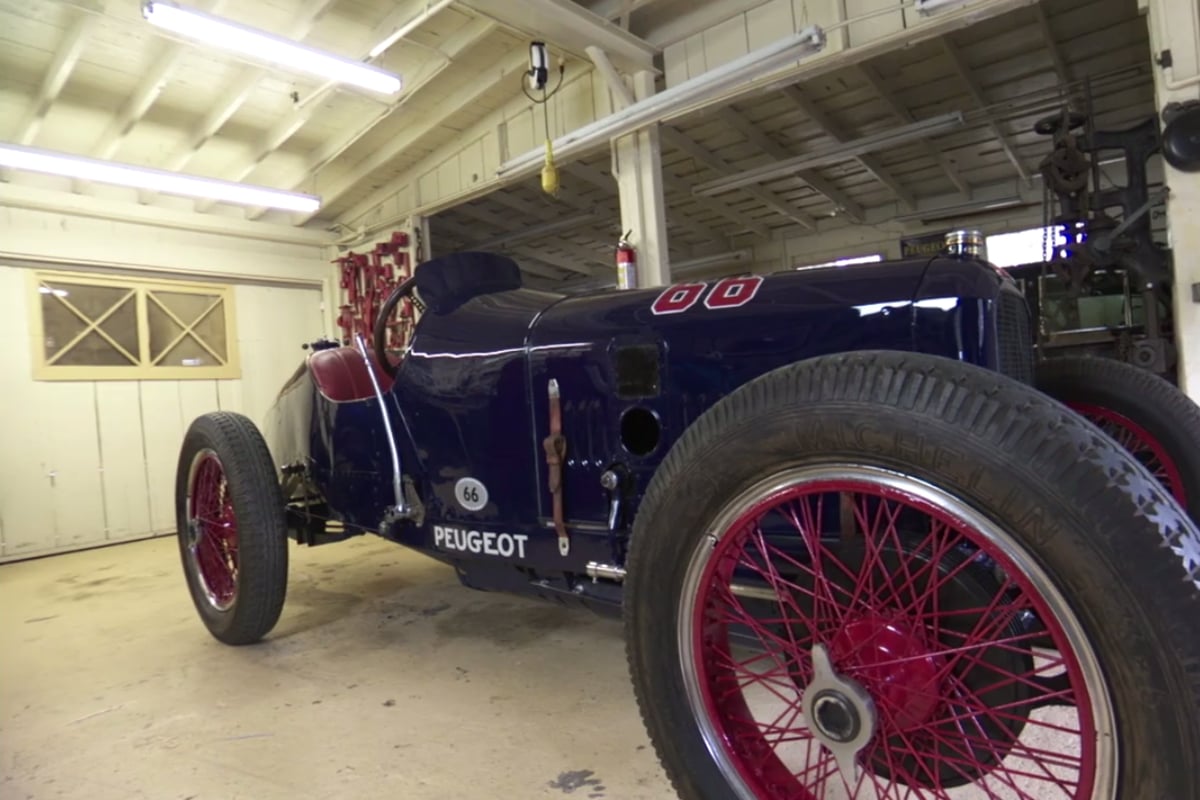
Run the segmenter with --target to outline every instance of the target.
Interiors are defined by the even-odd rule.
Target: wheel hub
[[[854,785],[856,778],[856,757],[874,735],[877,720],[875,706],[870,694],[855,680],[844,677],[836,672],[824,645],[814,644],[812,651],[813,677],[803,694],[802,707],[803,713],[814,736],[831,753],[849,785]]]
[[[844,626],[831,641],[833,660],[845,669],[851,668],[869,689],[872,696],[892,723],[902,730],[912,729],[929,719],[937,705],[939,673],[943,660],[931,655],[929,647],[906,621],[868,613]]]
[[[199,520],[194,517],[187,519],[187,525],[186,529],[187,535],[187,546],[194,551],[198,544],[201,531]]]

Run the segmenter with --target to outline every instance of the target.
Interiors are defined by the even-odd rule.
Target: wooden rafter
[[[845,143],[853,138],[822,109],[798,87],[786,87],[783,92],[794,104],[828,136],[839,144]],[[915,195],[909,190],[885,167],[878,156],[869,153],[857,156],[856,160],[879,182],[889,189],[907,209],[916,209]]]
[[[894,95],[887,87],[875,68],[868,64],[859,64],[857,69],[861,77],[872,89],[879,98],[884,101],[894,115],[907,123],[913,123],[917,121],[913,115]],[[924,150],[942,169],[950,180],[964,197],[969,196],[970,188],[947,157],[929,142],[923,142],[921,146]]]
[[[997,140],[1008,159],[1022,180],[1030,182],[1030,173],[1021,161],[1009,136],[1001,129],[999,124],[987,109],[988,103],[980,85],[966,61],[960,49],[947,37],[942,37],[941,42],[944,52],[950,60],[956,72],[977,106],[984,111],[987,126]]]
[[[719,174],[726,175],[737,171],[726,161],[674,128],[667,126],[662,126],[662,139],[691,157],[699,163]],[[773,193],[761,187],[742,187],[742,190],[776,213],[810,230],[815,230],[816,222],[811,216],[799,209],[794,208]],[[764,232],[753,231],[759,235],[769,239],[770,233],[764,226],[754,223]],[[693,196],[697,200],[702,200],[702,196]]]
[[[767,134],[741,113],[732,107],[726,107],[718,112],[718,117],[731,127],[739,132],[754,146],[777,160],[784,160],[796,156]],[[823,196],[855,223],[861,224],[865,218],[863,208],[839,188],[823,177],[815,170],[800,170],[794,176],[810,186],[814,191]]]

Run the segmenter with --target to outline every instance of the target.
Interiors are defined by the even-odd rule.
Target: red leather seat
[[[344,346],[315,352],[309,358],[308,365],[315,384],[322,395],[335,402],[347,402],[374,397],[374,389],[362,354],[354,347]],[[373,353],[370,360],[382,392],[388,391],[392,384],[392,379],[379,366]]]

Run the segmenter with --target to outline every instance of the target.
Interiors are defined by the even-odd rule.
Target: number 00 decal
[[[712,310],[735,308],[746,304],[755,296],[763,280],[760,276],[728,277],[717,282],[708,293],[704,301],[705,307]],[[705,293],[706,285],[702,283],[684,283],[674,285],[664,290],[653,303],[651,309],[653,314],[660,315],[683,313],[693,307]]]
[[[656,315],[661,315],[681,313],[689,309],[700,299],[706,287],[705,283],[685,283],[668,287],[656,300],[652,306],[652,312]]]
[[[739,307],[750,301],[755,295],[763,279],[757,276],[746,276],[744,277],[734,277],[723,279],[716,284],[705,299],[705,306],[710,309],[718,309]]]

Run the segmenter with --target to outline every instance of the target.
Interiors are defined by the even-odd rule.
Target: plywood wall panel
[[[142,536],[152,530],[145,449],[140,408],[138,382],[97,382],[92,385],[94,391],[104,498],[106,539],[110,541]]]
[[[150,533],[172,532],[176,529],[173,501],[177,460],[185,429],[179,398],[177,382],[139,381],[140,415],[146,452],[147,484],[151,526]]]

